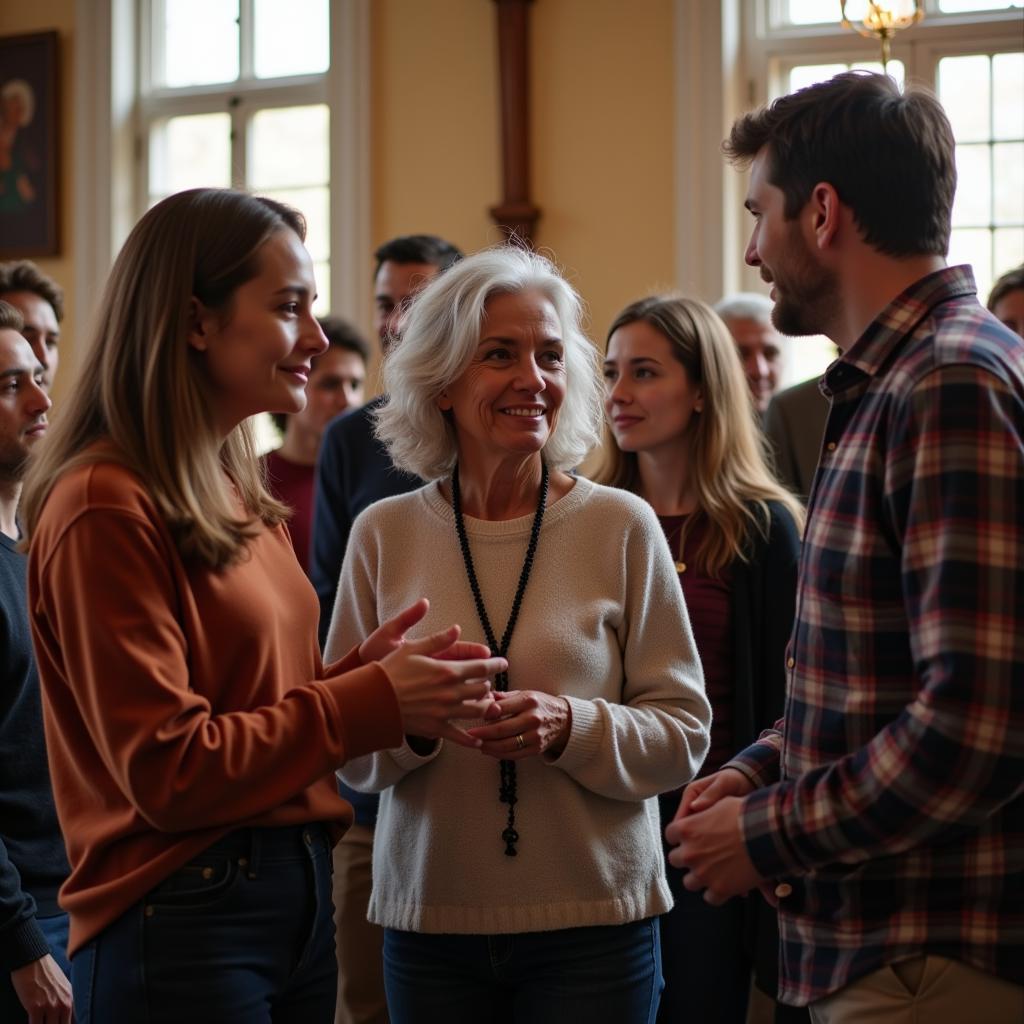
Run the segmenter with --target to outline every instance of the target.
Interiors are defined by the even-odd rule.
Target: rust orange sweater
[[[360,665],[357,651],[324,670],[317,645],[318,602],[282,527],[265,530],[250,543],[242,561],[220,572],[182,561],[170,533],[138,477],[116,463],[101,463],[69,471],[56,485],[44,507],[29,553],[29,596],[55,796],[72,870],[60,900],[70,914],[72,954],[169,874],[228,831],[245,826],[278,826],[325,820],[343,831],[351,822],[351,807],[337,795],[333,771],[349,758],[402,744],[397,697],[379,664]]]

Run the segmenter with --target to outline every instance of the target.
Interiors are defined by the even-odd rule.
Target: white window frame
[[[746,180],[723,160],[720,145],[736,117],[769,101],[772,86],[794,65],[832,62],[855,63],[880,60],[880,46],[840,26],[838,0],[834,0],[835,23],[806,26],[774,26],[778,0],[675,0],[676,76],[677,281],[680,287],[709,301],[736,290],[761,290],[759,274],[742,263],[750,226],[741,209]],[[925,20],[895,36],[892,57],[904,62],[907,80],[933,85],[939,60],[949,56],[1020,51],[1022,9],[958,14],[938,14],[936,0],[928,0]]]
[[[148,193],[148,125],[169,114],[224,111],[224,95],[238,95],[251,105],[282,106],[326,102],[330,108],[330,252],[332,311],[368,329],[372,310],[365,282],[371,266],[370,175],[370,0],[330,0],[330,68],[325,74],[265,82],[243,80],[222,86],[197,88],[141,91],[148,74],[147,4],[137,0],[76,0],[74,134],[75,173],[74,202],[75,320],[73,326],[78,358],[115,255],[134,223],[145,210]],[[233,112],[233,154],[243,152],[247,143],[241,111]],[[232,159],[232,176],[241,170]]]

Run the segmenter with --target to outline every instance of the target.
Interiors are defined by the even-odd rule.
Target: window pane
[[[255,113],[250,126],[251,160],[249,179],[251,187],[261,189],[326,184],[329,179],[329,111],[326,105],[266,109]]]
[[[941,13],[951,13],[972,12],[997,9],[1006,9],[1021,6],[1020,0],[1014,0],[999,2],[999,0],[939,0],[938,6]]]
[[[838,23],[840,18],[840,0],[788,0],[784,8],[783,20],[785,24],[794,25],[832,23]],[[856,24],[862,24],[863,19],[868,10],[868,0],[847,0],[845,8],[847,19]],[[895,14],[899,17],[908,17],[913,14],[915,6],[914,0],[895,0]]]
[[[163,47],[163,85],[176,87],[232,81],[239,76],[239,53],[238,0],[165,0],[163,32],[157,31],[153,47]],[[155,55],[155,68],[161,67],[160,55]]]
[[[961,57],[944,58],[938,62],[938,92],[939,98],[950,120],[957,142],[988,140],[990,127],[990,59],[984,55],[972,55]]]
[[[994,233],[994,276],[997,277],[1011,269],[1024,263],[1024,227],[998,228]]]
[[[329,259],[329,189],[325,186],[315,188],[306,188],[261,190],[261,193],[295,208],[303,214],[307,223],[306,247],[315,263]]]
[[[976,229],[953,229],[951,236],[950,249],[948,260],[949,265],[969,264],[973,267],[979,294],[983,299],[992,282],[991,245],[991,231]]]
[[[785,11],[784,22],[788,24],[813,24],[837,20],[839,6],[836,2],[834,10],[827,9],[819,0],[788,0]]]
[[[952,220],[954,226],[978,226],[991,224],[991,153],[987,144],[956,146],[957,185]]]
[[[254,69],[256,77],[263,78],[325,72],[329,66],[329,13],[327,0],[255,0],[255,26]]]
[[[225,113],[173,117],[155,125],[150,140],[150,194],[159,197],[193,187],[227,187],[231,185],[230,116]]]
[[[993,157],[995,170],[994,191],[994,224],[1024,224],[1024,143],[998,143],[993,146]]]
[[[997,54],[993,58],[993,134],[996,139],[1024,139],[1024,53]]]

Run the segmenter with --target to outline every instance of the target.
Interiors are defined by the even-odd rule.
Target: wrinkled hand
[[[708,809],[723,797],[730,796],[744,797],[755,789],[754,784],[744,775],[734,768],[723,768],[717,772],[689,783],[685,788],[675,818],[678,819]]]
[[[41,958],[11,972],[10,977],[16,994],[28,1016],[29,1024],[69,1024],[72,1016],[72,992],[70,983],[52,956],[47,954]]]
[[[508,668],[505,659],[490,657],[488,649],[478,644],[458,643],[459,626],[454,626],[419,640],[405,641],[378,661],[395,689],[406,735],[430,738],[445,738],[464,746],[479,748],[482,742],[453,724],[451,719],[473,719],[484,717],[494,702],[488,678]],[[397,624],[411,609],[385,625]]]
[[[740,816],[744,800],[736,796],[724,796],[707,809],[674,819],[665,829],[666,840],[676,848],[669,852],[668,859],[671,864],[687,871],[683,878],[683,885],[692,892],[705,889],[704,900],[714,905],[722,904],[733,896],[744,894],[763,881],[750,859],[743,839]]]
[[[481,753],[503,760],[517,760],[546,753],[557,757],[564,749],[571,731],[571,709],[566,698],[537,691],[518,690],[494,693],[495,702],[485,715],[489,724],[468,729],[468,734],[482,742]]]

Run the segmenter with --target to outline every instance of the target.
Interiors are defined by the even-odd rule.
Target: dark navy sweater
[[[26,598],[26,556],[18,551],[16,541],[0,533],[0,969],[9,972],[50,952],[35,918],[60,914],[56,893],[70,871],[54,805],[45,747],[39,681],[32,649]]]

